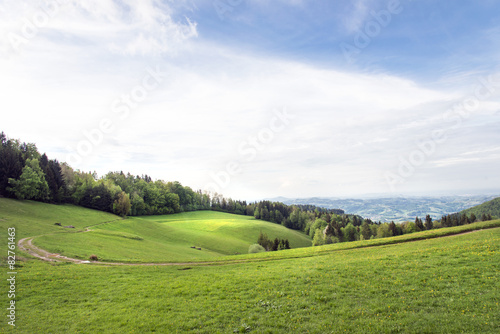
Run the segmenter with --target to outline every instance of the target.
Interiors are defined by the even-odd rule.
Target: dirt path
[[[55,262],[70,262],[78,264],[90,264],[113,265],[142,266],[185,266],[192,265],[194,266],[220,264],[227,264],[245,262],[249,260],[220,261],[198,262],[185,262],[155,263],[129,263],[111,262],[91,261],[72,258],[55,253],[51,253],[36,246],[32,242],[35,237],[27,237],[19,240],[17,248],[35,257],[44,261]]]
[[[22,239],[18,241],[18,248],[23,251],[42,260],[46,261],[55,262],[71,262],[80,264],[87,263],[92,263],[89,261],[71,258],[55,253],[51,253],[36,246],[32,242],[35,237],[28,237]],[[97,226],[117,221],[117,220],[113,220],[100,223],[86,227],[83,232],[88,232],[93,231],[89,228]],[[82,232],[83,231],[78,231],[74,233]],[[97,263],[102,263],[100,262],[94,262]],[[119,220],[123,219],[118,219]]]
[[[160,263],[131,263],[111,262],[91,261],[71,258],[55,253],[51,253],[36,246],[32,242],[35,237],[29,237],[19,240],[18,245],[19,249],[27,253],[44,261],[55,262],[70,262],[78,264],[91,264],[108,265],[131,266],[186,266],[219,265],[258,261],[266,261],[266,259],[253,259],[231,260],[200,262],[184,262],[180,263],[176,262]],[[438,237],[431,239],[444,238],[462,235],[484,230],[485,229],[476,230]],[[423,239],[419,240],[406,241],[409,242],[413,242],[426,240],[430,239]]]
[[[89,263],[89,261],[85,261],[71,258],[63,256],[59,254],[49,252],[38,247],[33,245],[32,241],[34,237],[30,237],[19,240],[18,244],[18,248],[23,251],[44,261],[58,262],[62,261],[66,262],[83,263]]]

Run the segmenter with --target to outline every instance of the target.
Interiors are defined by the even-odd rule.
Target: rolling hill
[[[483,214],[490,215],[493,217],[500,217],[500,197],[494,199],[484,203],[459,212],[459,214],[463,214],[464,212],[469,217],[472,213],[473,214],[477,217],[481,217]]]
[[[288,229],[283,226],[255,219],[250,217],[211,211],[201,211],[162,216],[132,217],[124,220],[114,215],[70,205],[53,205],[36,202],[0,199],[0,218],[17,228],[19,238],[35,235],[34,244],[53,253],[80,259],[87,259],[94,254],[100,259],[106,261],[149,262],[175,262],[207,260],[222,256],[247,253],[250,245],[256,243],[260,231],[272,238],[288,239],[292,248],[306,247],[311,246],[311,239],[303,233]],[[71,225],[75,228],[64,227]],[[54,224],[59,222],[61,226]]]
[[[1,305],[15,301],[16,315],[16,333],[154,333],[248,333],[333,333],[356,332],[371,333],[390,332],[413,333],[498,333],[498,270],[500,242],[500,220],[414,233],[396,237],[300,248],[300,243],[310,244],[310,239],[298,232],[251,218],[209,211],[125,219],[98,211],[67,205],[57,206],[27,201],[18,201],[0,198],[0,226],[5,236],[8,227],[16,227],[16,239],[38,235],[34,240],[40,246],[62,250],[65,254],[86,257],[91,250],[106,259],[125,259],[133,261],[165,260],[173,257],[189,261],[174,264],[129,263],[120,265],[111,263],[91,264],[39,261],[16,249],[15,278],[16,298],[0,294]],[[275,252],[240,255],[225,255],[245,250],[261,230],[272,236],[288,237],[294,249]],[[197,262],[217,255],[218,262]],[[6,261],[2,261],[2,270],[7,273]],[[190,245],[196,245],[203,250],[193,250]],[[6,250],[6,237],[0,240]],[[435,238],[446,237],[446,242]],[[0,330],[7,326],[4,321]]]
[[[445,242],[441,239],[424,240],[429,234],[447,230],[458,232],[473,226],[498,226],[500,221],[475,224],[412,234],[423,239],[417,242],[390,244],[395,238],[388,238],[239,256],[240,262],[222,262],[217,265],[200,265],[189,263],[173,266],[147,265],[89,265],[66,263],[49,263],[37,260],[19,258],[16,265],[16,333],[284,333],[498,333],[498,287],[500,252],[500,229],[490,229],[447,237]],[[1,332],[15,332],[4,323],[0,327]],[[1,305],[7,305],[7,293],[0,295]],[[240,261],[260,256],[260,261]]]
[[[308,204],[331,209],[342,209],[349,214],[355,214],[376,221],[388,222],[393,221],[398,222],[411,221],[417,217],[424,217],[428,214],[434,219],[440,219],[443,215],[452,214],[457,212],[488,201],[496,197],[492,195],[472,195],[470,196],[452,196],[430,197],[404,197],[382,198],[349,199],[331,198],[286,198],[282,197],[270,199],[274,201],[280,201],[288,205],[299,204]]]

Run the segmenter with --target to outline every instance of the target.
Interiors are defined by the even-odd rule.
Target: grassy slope
[[[261,230],[272,238],[278,237],[290,240],[291,247],[306,247],[311,245],[311,240],[305,234],[285,228],[279,225],[257,220],[251,217],[209,211],[185,213],[175,215],[122,219],[116,216],[96,211],[68,205],[60,206],[49,205],[40,203],[0,199],[0,218],[4,217],[9,224],[17,226],[18,238],[47,234],[34,240],[35,244],[54,253],[59,253],[67,256],[86,259],[92,254],[98,255],[100,259],[111,261],[152,262],[175,262],[207,260],[230,254],[247,253],[250,244],[255,243]],[[76,229],[67,229],[53,224],[60,221],[64,225],[75,225]],[[93,226],[90,232],[74,233],[83,230],[88,226]],[[201,247],[202,251],[190,248],[192,246]],[[112,221],[108,224],[99,224]]]
[[[284,228],[283,226],[256,220],[254,218],[217,212],[204,211],[165,216],[156,216],[141,218],[132,218],[111,224],[105,224],[97,226],[90,232],[85,233],[44,236],[36,239],[36,243],[46,249],[72,257],[88,258],[89,254],[95,254],[107,261],[166,262],[178,262],[208,260],[230,254],[244,254],[248,252],[249,245],[255,243],[261,230],[272,238],[277,237],[289,239],[292,247],[306,247],[311,245],[311,240],[302,233]],[[202,251],[194,249],[190,246],[200,247]]]
[[[222,266],[205,266],[177,267],[151,266],[97,266],[66,264],[53,265],[36,260],[21,263],[18,274],[17,333],[148,333],[152,332],[173,333],[231,333],[248,328],[254,333],[471,333],[498,333],[500,329],[499,303],[500,257],[500,229],[490,229],[446,238],[347,250],[339,250],[322,255],[252,263],[229,264]],[[5,294],[0,294],[1,305],[6,305]],[[0,331],[7,326],[4,321],[0,326]]]
[[[339,333],[343,332],[406,333],[497,333],[500,329],[498,285],[500,278],[500,229],[492,229],[440,239],[418,240],[473,228],[499,226],[500,221],[495,221],[409,235],[400,237],[244,256],[249,259],[259,258],[268,261],[228,264],[221,266],[101,266],[45,263],[38,260],[18,261],[16,287],[17,333],[142,333],[157,332],[230,333],[248,328],[254,333]],[[52,213],[35,203],[0,200],[0,213],[2,231],[13,224],[17,226],[20,236],[32,235],[28,228],[37,232],[53,232]],[[69,208],[66,222],[84,228],[86,218],[96,223],[107,221],[111,216],[98,217],[83,209],[84,220],[73,216],[75,208]],[[113,224],[99,226],[100,232],[123,234],[119,238],[133,241],[136,236],[132,231],[110,231]],[[7,305],[7,293],[1,293],[0,305]],[[0,332],[10,332],[4,320],[0,326]],[[2,260],[2,279],[7,271]],[[39,226],[33,221],[42,221]]]
[[[464,213],[468,216],[469,216],[473,213],[479,218],[484,214],[489,214],[492,216],[496,217],[500,217],[500,197],[471,208],[461,211],[460,214]]]
[[[18,240],[25,237],[51,233],[55,233],[73,231],[73,229],[66,229],[53,224],[60,223],[63,226],[75,225],[75,230],[109,221],[115,221],[120,220],[120,217],[111,214],[93,210],[71,205],[50,205],[38,202],[30,201],[22,201],[4,198],[0,198],[0,223],[2,233],[6,233],[8,227],[16,227],[16,237]],[[0,238],[0,246],[6,249],[7,240],[4,238]]]

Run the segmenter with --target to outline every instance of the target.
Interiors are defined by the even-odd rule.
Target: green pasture
[[[17,239],[51,233],[63,233],[72,232],[83,229],[88,226],[92,226],[107,222],[120,220],[121,218],[112,214],[67,204],[63,205],[51,205],[39,202],[31,201],[24,201],[2,198],[0,198],[0,225],[3,231],[8,227],[15,227]],[[6,238],[0,238],[0,247],[7,244]],[[74,226],[75,229],[66,228],[63,226]],[[61,226],[54,225],[59,222]]]
[[[18,291],[16,332],[24,333],[311,333],[497,333],[500,329],[499,303],[500,255],[500,229],[489,229],[472,233],[436,239],[365,248],[341,250],[320,255],[271,261],[241,263],[212,266],[105,266],[66,264],[49,264],[36,260],[22,261],[18,270]]]
[[[260,232],[266,233],[271,238],[288,239],[292,248],[306,247],[311,246],[311,239],[303,233],[291,230],[279,225],[255,219],[251,217],[208,211],[201,211],[162,216],[134,217],[123,219],[114,215],[70,205],[51,205],[35,202],[0,199],[0,219],[5,218],[2,222],[16,227],[18,238],[35,235],[34,244],[53,253],[81,259],[88,259],[90,255],[97,255],[101,261],[140,262],[175,262],[211,260],[225,255],[246,254],[250,245],[256,243]],[[64,227],[70,225],[75,226],[75,229]],[[53,225],[57,222],[63,226]]]
[[[177,215],[119,220],[114,216],[70,206],[52,206],[31,202],[22,202],[0,199],[1,232],[6,236],[6,229],[14,224],[20,236],[47,235],[36,239],[37,243],[50,243],[53,238],[62,240],[57,247],[80,255],[77,244],[86,244],[80,238],[102,243],[101,251],[108,250],[111,260],[131,253],[132,247],[116,250],[123,243],[128,245],[149,242],[151,254],[173,254],[173,250],[167,248],[165,238],[169,235],[186,258],[192,242],[206,242],[207,250],[195,251],[208,257],[218,256],[218,263],[207,265],[185,263],[181,265],[100,265],[44,262],[19,253],[16,269],[16,328],[9,327],[6,316],[0,325],[0,333],[313,333],[500,333],[500,228],[500,220],[388,238],[256,254],[234,255],[235,248],[214,244],[214,250],[208,250],[210,243],[201,237],[201,231],[234,237],[255,232],[243,226],[238,217],[214,212],[200,212]],[[82,231],[91,224],[93,232],[69,232],[54,225],[54,214],[63,222],[74,225]],[[155,255],[147,255],[146,246],[138,246],[137,257],[128,260],[153,259]],[[8,300],[6,283],[0,295],[0,304],[6,311]],[[8,269],[3,260],[0,277],[6,280]],[[189,230],[199,239],[182,240]]]

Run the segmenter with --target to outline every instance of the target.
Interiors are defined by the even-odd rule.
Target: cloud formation
[[[240,4],[236,22],[220,19],[209,1],[198,7],[189,2],[141,1],[60,1],[46,23],[36,26],[34,18],[46,9],[48,1],[0,2],[1,50],[11,50],[0,58],[0,91],[8,93],[1,100],[2,129],[10,136],[37,143],[51,157],[65,161],[88,141],[92,149],[73,166],[83,170],[97,170],[100,174],[117,169],[169,180],[178,180],[197,189],[218,181],[233,162],[240,166],[227,182],[219,182],[220,191],[235,198],[250,199],[278,196],[335,196],[371,193],[410,193],[462,188],[485,187],[500,181],[494,172],[500,161],[497,150],[500,101],[500,82],[492,69],[497,65],[494,60],[480,66],[465,66],[466,58],[450,64],[446,71],[437,73],[428,67],[428,62],[446,59],[447,53],[438,54],[429,61],[415,56],[413,66],[401,66],[397,59],[407,59],[398,39],[402,22],[410,21],[412,11],[405,11],[401,20],[391,23],[384,34],[363,50],[363,56],[373,59],[373,65],[346,66],[338,46],[347,30],[352,32],[362,26],[371,10],[379,10],[380,4],[372,1],[342,2],[333,11],[331,2],[285,1],[265,5],[272,11],[263,16],[255,1]],[[300,25],[314,31],[313,37],[297,33],[293,43],[274,34],[270,27],[291,29],[293,23],[302,13]],[[23,25],[34,20],[36,31],[29,39],[23,35]],[[24,38],[18,50],[12,50],[10,33]],[[479,39],[487,39],[495,27],[475,30]],[[478,169],[493,176],[486,183],[474,174]],[[400,178],[394,190],[387,180],[388,172]],[[99,126],[107,119],[114,129],[104,133]],[[292,115],[288,121],[276,120],[277,111]],[[316,58],[315,52],[329,54],[329,59]],[[411,37],[418,33],[418,24],[413,22]],[[344,19],[338,17],[347,7],[350,14]],[[390,50],[381,57],[380,43]],[[498,54],[498,47],[491,47],[488,54]],[[338,29],[326,33],[324,24]],[[457,181],[466,174],[470,181]],[[151,77],[151,71],[157,72],[158,80]]]
[[[33,0],[21,2],[7,1],[2,4],[0,15],[3,22],[1,31],[3,36],[8,37],[3,40],[2,50],[8,50],[9,46],[17,53],[21,47],[28,46],[32,40],[40,39],[49,43],[56,40],[87,48],[98,48],[102,51],[107,51],[129,55],[139,55],[172,53],[187,40],[197,36],[196,24],[185,18],[180,21],[174,20],[172,8],[162,1],[154,0],[135,1],[127,0],[118,1],[106,0],[98,1],[56,0],[42,1]]]

